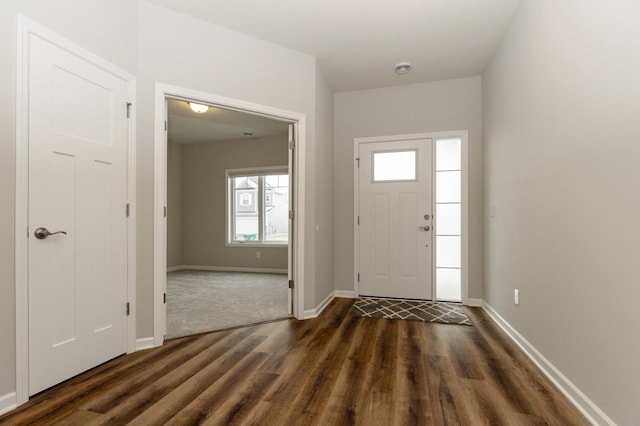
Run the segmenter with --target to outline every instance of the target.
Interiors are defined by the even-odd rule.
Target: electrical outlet
[[[256,251],[256,258],[261,258],[261,253],[258,249],[258,251]]]
[[[514,289],[514,301],[515,305],[519,306],[519,291],[518,289]]]

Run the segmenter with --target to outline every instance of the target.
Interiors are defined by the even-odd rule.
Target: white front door
[[[431,139],[363,143],[359,144],[359,228],[359,267],[360,295],[420,299],[432,299],[432,143]]]
[[[29,351],[29,391],[31,395],[126,352],[127,346],[126,312],[127,290],[127,226],[126,222],[128,125],[126,112],[128,96],[127,82],[32,34],[29,41],[29,129],[29,241],[28,245]]]

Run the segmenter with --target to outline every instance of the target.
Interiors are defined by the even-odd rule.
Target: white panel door
[[[432,186],[431,182],[432,170],[431,139],[365,143],[359,144],[359,265],[360,295],[420,299],[432,299],[432,250],[432,220]]]
[[[31,395],[126,352],[127,233],[125,209],[126,204],[128,127],[126,113],[128,86],[127,82],[46,41],[31,34],[29,64],[29,367],[29,391]],[[52,233],[65,232],[46,236],[43,227]]]

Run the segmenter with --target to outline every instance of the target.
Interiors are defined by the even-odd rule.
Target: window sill
[[[288,248],[288,243],[263,243],[257,242],[235,243],[231,243],[227,242],[225,247],[232,247],[236,248],[241,247],[264,248]]]

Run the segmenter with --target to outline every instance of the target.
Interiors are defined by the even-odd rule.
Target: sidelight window
[[[460,138],[449,138],[445,139],[436,139],[436,158],[435,162],[436,214],[436,254],[435,258],[436,264],[436,300],[461,301],[462,273],[462,187],[461,183],[462,173],[461,149],[462,142]]]

